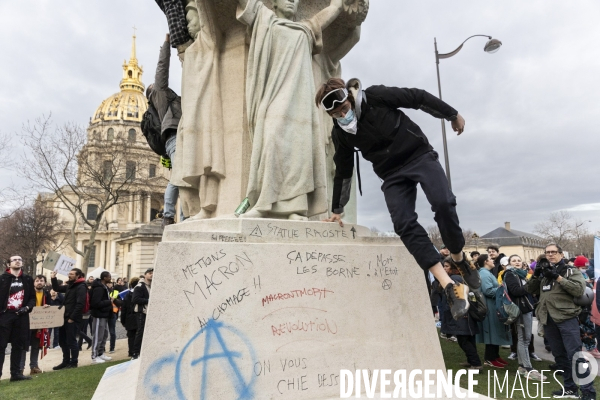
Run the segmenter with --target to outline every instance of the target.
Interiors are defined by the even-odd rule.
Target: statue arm
[[[321,28],[322,31],[329,26],[339,15],[343,9],[343,0],[331,0],[330,5],[315,15],[315,17]],[[246,0],[238,0],[241,2]]]
[[[248,1],[249,0],[238,0],[239,6],[243,11],[246,8]]]

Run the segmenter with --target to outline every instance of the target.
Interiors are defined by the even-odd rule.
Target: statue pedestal
[[[327,399],[340,397],[340,369],[404,370],[424,369],[445,370],[423,274],[398,238],[372,237],[370,229],[355,225],[345,225],[260,219],[212,219],[186,222],[167,227],[159,246],[138,374],[136,368],[122,368],[132,371],[126,379],[137,380],[136,399],[229,399],[244,398]]]

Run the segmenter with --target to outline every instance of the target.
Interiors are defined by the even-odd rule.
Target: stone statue
[[[310,18],[295,22],[299,0],[273,0],[273,11],[269,10],[260,0],[239,0],[237,19],[250,27],[251,35],[246,74],[246,102],[249,130],[252,141],[252,151],[247,194],[252,209],[243,216],[249,218],[272,217],[305,220],[309,217],[327,212],[326,140],[322,128],[322,118],[314,104],[315,82],[316,78],[313,73],[313,57],[323,51],[323,31],[338,17],[344,6],[343,0],[332,0],[330,5]]]
[[[333,146],[330,139],[332,119],[314,106],[315,87],[331,77],[341,75],[340,60],[360,39],[360,26],[368,11],[368,0],[272,0],[273,11],[259,0],[183,0],[188,31],[193,41],[180,56],[183,62],[182,87],[182,116],[177,138],[177,148],[171,182],[179,187],[185,216],[200,219],[231,215],[243,198],[248,196],[252,208],[243,216],[282,218],[302,220],[327,213],[333,178]]]
[[[195,41],[186,48],[183,63],[182,84],[182,117],[178,128],[177,149],[171,181],[180,188],[180,195],[183,205],[185,216],[199,219],[210,218],[216,208],[220,182],[225,176],[225,160],[223,138],[223,123],[219,58],[220,33],[215,26],[213,2],[188,0],[185,7],[189,33]]]

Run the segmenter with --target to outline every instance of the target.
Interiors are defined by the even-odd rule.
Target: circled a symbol
[[[382,288],[385,290],[389,290],[391,288],[392,284],[392,283],[389,279],[385,279],[382,284]]]

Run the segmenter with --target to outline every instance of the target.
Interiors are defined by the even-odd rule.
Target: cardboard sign
[[[63,275],[68,276],[69,271],[71,271],[75,266],[76,260],[75,260],[64,255],[61,255],[58,260],[54,269],[57,273]]]
[[[41,307],[34,307],[32,312],[29,314],[30,330],[39,329],[59,327],[64,324],[64,314],[65,308],[57,306],[44,307],[40,306]]]

